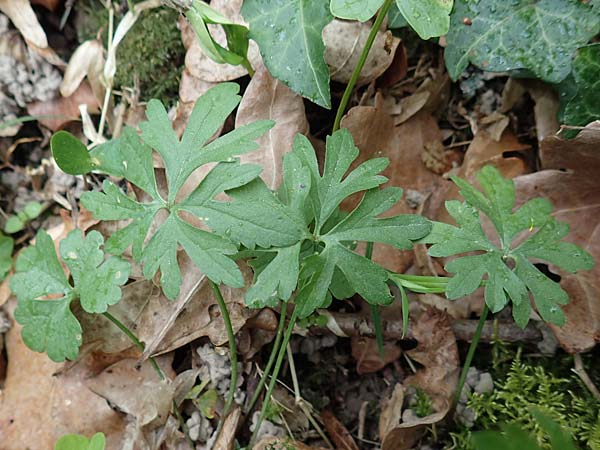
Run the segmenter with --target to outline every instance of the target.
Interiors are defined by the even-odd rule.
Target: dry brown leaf
[[[376,339],[365,337],[360,337],[356,336],[351,339],[352,356],[356,360],[357,364],[356,370],[358,374],[374,373],[382,369],[388,364],[399,358],[401,354],[401,348],[394,342],[384,342],[383,353],[383,358],[379,353]]]
[[[302,98],[291,90],[281,82],[273,78],[262,64],[257,69],[245,92],[238,109],[235,126],[237,128],[255,121],[266,119],[275,121],[275,126],[256,141],[259,145],[258,150],[240,157],[241,162],[260,164],[263,168],[261,176],[267,186],[272,189],[277,189],[281,183],[282,175],[282,156],[291,150],[293,141],[296,134],[307,134],[309,128]]]
[[[326,430],[336,447],[336,450],[359,450],[359,449],[350,432],[346,428],[335,416],[331,410],[323,410],[320,415]]]
[[[45,8],[51,11],[55,11],[62,2],[62,0],[31,0],[31,4],[43,6]]]
[[[352,133],[355,143],[360,150],[359,158],[354,162],[353,168],[370,158],[383,156],[390,159],[390,166],[382,173],[389,178],[389,185],[405,188],[405,199],[409,197],[415,206],[428,194],[435,190],[442,178],[428,170],[421,159],[426,146],[436,142],[441,143],[441,132],[432,116],[423,112],[418,113],[398,127],[394,127],[393,120],[383,109],[383,97],[377,93],[374,106],[358,106],[351,109],[342,120],[341,125]],[[374,244],[374,260],[388,269],[403,273],[411,264],[414,254],[409,251],[401,252],[388,246]],[[387,214],[391,215],[416,212],[402,199]],[[348,210],[357,204],[359,197],[355,196],[342,205]]]
[[[0,11],[9,17],[9,18],[25,39],[25,40],[39,48],[44,49],[48,47],[48,42],[44,31],[37,19],[35,13],[31,7],[29,0],[0,0]]]
[[[126,413],[135,419],[136,426],[140,429],[152,430],[165,424],[169,415],[174,394],[174,388],[170,381],[162,381],[150,363],[146,362],[140,365],[139,360],[135,359],[124,359],[108,367],[101,373],[85,382],[88,388],[114,406],[120,411]],[[158,364],[169,378],[174,375],[170,365],[173,357],[167,356],[157,358]]]
[[[99,106],[95,96],[90,86],[87,82],[83,82],[70,97],[60,97],[52,100],[41,102],[34,102],[27,105],[27,113],[33,116],[45,116],[37,120],[38,122],[53,131],[59,130],[69,122],[79,119],[80,113],[79,105],[83,104],[87,106],[89,112],[93,114],[99,112]]]
[[[225,344],[228,340],[227,333],[213,292],[206,279],[191,262],[185,263],[188,257],[181,253],[180,257],[183,279],[183,283],[180,296],[173,302],[166,299],[163,295],[152,297],[137,321],[139,337],[146,343],[144,357],[156,354],[161,354],[180,347],[200,337],[208,336],[215,345],[219,346]],[[222,286],[221,290],[228,309],[234,332],[238,332],[249,318],[257,314],[259,310],[252,310],[245,307],[243,297],[246,289],[238,289]],[[251,277],[250,270],[245,266],[240,266],[248,287]]]
[[[543,171],[522,176],[515,178],[518,206],[533,197],[544,197],[550,200],[554,207],[553,215],[558,221],[570,223],[570,231],[565,240],[577,244],[592,254],[596,262],[594,269],[571,274],[550,265],[550,269],[561,276],[560,285],[568,292],[570,299],[568,305],[563,306],[567,322],[563,328],[550,325],[562,347],[570,353],[577,353],[591,349],[600,339],[600,255],[600,122],[594,122],[589,125],[572,141],[553,136],[546,138],[541,142],[540,155]]]
[[[214,444],[213,450],[234,450],[236,440],[235,438],[237,430],[241,417],[241,409],[237,406],[228,414],[224,421],[221,431]]]
[[[180,21],[182,33],[182,39],[184,44],[187,48],[185,59],[185,66],[192,76],[201,80],[215,83],[234,80],[247,74],[247,70],[240,65],[236,66],[225,64],[218,64],[208,57],[204,53],[200,46],[193,30],[187,21]],[[242,25],[248,26],[241,16],[240,11],[243,0],[212,0],[211,7],[233,22]],[[257,44],[253,41],[250,41],[248,52],[248,59],[253,67],[258,67],[261,60]],[[222,27],[215,25],[208,25],[209,30],[215,41],[221,45],[226,47],[226,38],[225,33]]]
[[[401,99],[390,112],[393,117],[394,115],[394,125],[399,125],[405,122],[423,108],[428,101],[431,93],[427,91],[422,91]]]
[[[0,391],[0,441],[2,450],[20,450],[31,448],[38,450],[53,450],[56,439],[67,433],[77,433],[91,435],[100,429],[107,435],[107,448],[119,448],[125,425],[122,415],[110,408],[106,401],[86,388],[85,381],[90,375],[86,366],[88,360],[84,359],[70,370],[62,371],[64,364],[54,363],[45,354],[33,352],[26,347],[21,338],[21,327],[14,323],[6,335],[6,348],[9,364],[4,389]]]
[[[330,68],[331,79],[343,83],[348,83],[370,32],[371,24],[352,21],[345,21],[334,19],[323,30],[323,39],[325,46],[325,59]],[[390,31],[383,32],[379,30],[357,82],[358,86],[367,84],[381,76],[391,64],[400,40],[392,35]]]
[[[424,366],[414,375],[407,377],[402,384],[398,384],[383,409],[380,417],[379,430],[382,441],[382,450],[405,450],[411,448],[425,431],[426,426],[436,423],[443,419],[450,409],[458,379],[459,363],[458,351],[455,338],[448,319],[446,315],[431,308],[425,311],[418,319],[414,321],[412,326],[413,336],[418,342],[418,346],[413,350],[407,352],[410,357]],[[401,422],[405,389],[409,386],[416,386],[428,395],[432,402],[433,414],[408,422]]]

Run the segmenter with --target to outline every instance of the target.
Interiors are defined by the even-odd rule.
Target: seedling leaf
[[[381,6],[384,0],[331,0],[330,7],[331,13],[336,17],[349,20],[356,20],[364,22],[372,18]]]
[[[94,169],[93,161],[85,145],[77,138],[67,131],[62,130],[55,133],[52,137],[50,143],[52,154],[58,166],[66,173],[73,175],[79,175],[89,173]]]
[[[396,0],[396,6],[406,21],[422,39],[426,40],[430,38],[444,35],[449,31],[450,16],[453,6],[453,0]]]
[[[105,450],[105,435],[102,433],[96,433],[90,438],[81,435],[73,434],[65,435],[58,439],[55,445],[55,450]]]
[[[0,233],[0,281],[4,280],[9,272],[12,266],[13,261],[12,258],[12,254],[14,247],[14,240],[10,237],[4,235]]]

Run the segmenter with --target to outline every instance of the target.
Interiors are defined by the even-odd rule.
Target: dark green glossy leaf
[[[50,143],[52,154],[58,166],[66,173],[73,175],[85,174],[91,172],[95,166],[89,152],[83,143],[69,132],[61,130],[55,133],[52,137]]]

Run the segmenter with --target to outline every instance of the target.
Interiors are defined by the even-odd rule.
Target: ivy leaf
[[[450,29],[446,37],[447,45],[445,52],[446,65],[452,78],[457,79],[470,62],[487,71],[498,72],[520,69],[530,70],[537,77],[552,83],[560,82],[567,77],[571,70],[571,61],[576,49],[585,44],[600,31],[600,16],[593,11],[591,5],[575,0],[542,0],[538,1],[518,0],[508,2],[501,0],[456,0],[450,21]]]
[[[492,312],[498,312],[512,300],[514,320],[523,327],[528,323],[530,308],[529,291],[532,295],[538,310],[544,320],[559,325],[564,324],[564,316],[559,305],[568,303],[568,296],[562,288],[537,268],[530,260],[543,260],[572,272],[582,269],[590,269],[593,265],[593,257],[576,245],[560,241],[568,232],[568,225],[556,221],[551,215],[552,207],[549,201],[540,198],[531,200],[516,210],[514,184],[511,180],[504,179],[498,170],[491,166],[486,166],[476,175],[483,192],[458,177],[452,177],[466,202],[448,201],[445,206],[459,226],[434,222],[433,231],[421,241],[433,244],[429,250],[430,256],[445,257],[476,251],[480,254],[459,257],[446,264],[446,270],[454,274],[447,286],[447,297],[452,300],[467,295],[478,288],[485,275],[485,301]],[[481,226],[479,212],[483,213],[491,220],[498,235],[499,247],[489,240]],[[524,241],[517,245],[513,241],[524,237]]]
[[[450,23],[450,16],[453,6],[453,0],[396,0],[396,6],[406,21],[422,39],[426,40],[430,38],[444,35],[448,32]]]
[[[578,49],[573,61],[572,72],[568,78],[559,85],[559,89],[561,96],[561,118],[562,123],[573,126],[584,126],[593,121],[600,119],[600,44],[593,44]]]
[[[328,138],[323,173],[319,171],[315,152],[310,143],[304,136],[296,136],[292,153],[287,154],[283,161],[284,181],[278,195],[288,211],[304,224],[305,232],[295,245],[280,250],[265,263],[261,262],[261,270],[246,296],[246,303],[253,306],[265,306],[275,298],[288,300],[296,285],[300,286],[294,301],[300,318],[307,317],[317,309],[327,306],[331,301],[333,292],[345,298],[357,292],[370,304],[387,304],[393,300],[387,284],[388,272],[367,258],[353,251],[356,241],[380,242],[403,249],[412,247],[412,242],[426,235],[431,229],[430,222],[419,216],[405,215],[383,218],[379,217],[400,200],[403,191],[398,188],[378,189],[379,185],[388,180],[379,173],[389,164],[385,158],[369,160],[347,173],[351,165],[359,155],[348,129],[341,129]],[[360,204],[345,217],[338,213],[338,206],[346,197],[367,189]],[[340,286],[340,280],[345,280],[344,286]]]
[[[4,280],[9,272],[12,266],[13,262],[12,258],[12,254],[14,247],[14,240],[10,237],[4,235],[0,233],[0,281]]]
[[[207,142],[240,101],[237,84],[223,83],[210,90],[197,101],[181,141],[175,134],[164,106],[157,100],[150,101],[146,112],[148,121],[140,124],[141,141],[133,129],[126,129],[121,137],[95,149],[90,153],[97,162],[97,170],[126,179],[149,195],[149,202],[140,202],[130,197],[108,180],[103,183],[103,192],[85,193],[82,197],[82,204],[100,220],[131,220],[129,224],[111,236],[107,242],[106,250],[121,255],[130,245],[135,259],[143,264],[143,275],[150,279],[160,269],[163,292],[172,300],[179,294],[182,278],[177,259],[177,251],[181,247],[198,267],[214,282],[236,287],[243,286],[243,276],[230,256],[238,252],[235,244],[242,244],[249,248],[291,245],[298,241],[303,230],[292,217],[272,202],[273,194],[249,195],[261,186],[257,183],[252,183],[253,188],[243,188],[258,177],[261,169],[257,166],[239,164],[234,157],[257,149],[256,139],[273,126],[273,121],[258,121],[239,128],[211,142]],[[177,194],[194,169],[211,162],[219,162],[186,198],[179,200]],[[152,148],[156,151],[164,161],[168,190],[165,200],[158,191],[152,161]],[[211,233],[191,225],[182,218],[181,212],[192,213],[218,234]],[[168,212],[166,220],[159,226],[151,237],[147,238],[151,226],[160,211]],[[228,192],[234,201],[219,201],[214,198],[222,192]]]
[[[331,108],[329,80],[329,69],[324,57],[325,47],[322,38],[322,30],[332,19],[328,1],[290,0],[245,0],[241,12],[250,25],[249,37],[257,42],[264,62],[271,75],[280,80],[294,91],[325,108]]]
[[[127,281],[130,268],[128,263],[116,257],[106,259],[100,248],[104,242],[99,232],[92,231],[84,238],[80,230],[73,230],[61,243],[60,248],[62,259],[70,269],[74,283],[73,287],[68,281],[58,259],[52,239],[43,229],[36,236],[36,243],[23,251],[17,260],[16,273],[11,280],[10,286],[12,291],[18,298],[18,305],[15,311],[15,319],[23,325],[22,334],[25,344],[34,351],[46,352],[53,361],[60,362],[66,359],[76,359],[82,339],[82,328],[70,309],[70,303],[78,297],[84,310],[90,313],[105,312],[109,306],[118,302],[121,297],[120,286]]]
[[[343,19],[352,20],[357,20],[361,22],[364,22],[372,18],[382,5],[384,0],[331,0],[330,9],[333,16]]]

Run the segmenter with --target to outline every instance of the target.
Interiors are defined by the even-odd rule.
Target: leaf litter
[[[169,257],[181,271],[181,285],[168,290],[170,301],[156,285],[156,280],[145,280],[133,270],[117,305],[104,305],[146,344],[143,352],[128,341],[103,317],[87,314],[85,304],[73,307],[74,318],[83,326],[81,355],[76,362],[54,363],[24,346],[19,325],[13,321],[3,340],[8,362],[6,376],[0,368],[0,441],[21,449],[34,439],[42,449],[50,449],[61,434],[76,432],[90,436],[99,429],[107,435],[107,448],[184,448],[187,444],[171,409],[174,396],[190,427],[204,430],[193,440],[204,447],[211,438],[217,449],[232,449],[244,419],[243,408],[267,355],[262,350],[275,338],[276,316],[270,308],[261,312],[245,307],[245,290],[234,287],[222,289],[244,359],[237,395],[238,406],[225,417],[219,435],[197,402],[183,398],[206,379],[212,384],[196,398],[213,390],[218,393],[213,413],[221,415],[231,369],[226,352],[227,334],[206,274],[197,269],[186,252],[178,248]],[[557,96],[545,86],[502,77],[482,81],[487,94],[477,93],[474,103],[461,93],[440,67],[437,53],[427,48],[420,57],[391,31],[379,31],[359,82],[357,93],[342,121],[361,153],[350,169],[371,158],[385,156],[391,163],[383,173],[392,185],[404,187],[408,194],[388,214],[424,211],[429,217],[452,223],[443,203],[458,198],[458,189],[447,180],[452,174],[473,182],[476,171],[489,164],[515,181],[517,207],[541,193],[555,205],[554,218],[571,226],[570,240],[597,257],[597,157],[600,141],[597,121],[582,129],[574,140],[555,135]],[[459,353],[451,322],[480,311],[484,295],[477,293],[449,305],[450,315],[417,304],[411,296],[410,336],[417,347],[405,351],[406,339],[386,339],[382,359],[373,336],[358,335],[324,343],[310,332],[317,324],[295,329],[299,334],[293,347],[303,397],[320,413],[316,426],[302,415],[302,427],[289,422],[291,417],[300,415],[290,367],[282,378],[285,384],[274,397],[282,420],[271,430],[291,428],[294,438],[265,437],[253,448],[320,448],[326,444],[316,431],[320,424],[338,448],[370,448],[376,441],[384,449],[407,449],[432,440],[424,435],[427,427],[442,422],[449,412],[458,377]],[[178,104],[167,112],[174,118],[175,135],[181,139],[198,98],[222,81],[241,79],[244,89],[235,117],[223,112],[223,124],[211,129],[208,142],[263,118],[277,122],[241,160],[262,165],[264,184],[273,189],[280,186],[284,170],[280,159],[292,149],[295,134],[323,136],[323,115],[271,74],[281,71],[251,40],[248,58],[257,73],[249,80],[243,67],[216,64],[203,54],[185,21],[181,21],[182,39],[187,48],[186,66],[181,76]],[[50,130],[75,129],[82,102],[93,116],[98,110],[104,92],[97,80],[102,49],[92,40],[67,67],[61,88],[51,100],[25,103],[30,115],[59,115],[66,119],[39,119],[40,125]],[[592,349],[600,337],[597,270],[570,274],[550,264],[548,268],[572,300],[564,309],[566,327],[551,326],[560,344],[571,354]],[[336,82],[347,83],[369,30],[369,24],[328,18],[324,26],[320,73],[297,91],[324,105],[331,100],[322,83],[326,72]],[[418,273],[427,265],[430,275],[443,273],[442,265],[417,249],[403,252],[376,243],[373,259],[391,270]],[[33,154],[31,161],[15,152],[12,164],[29,190],[43,190],[47,168],[43,144],[23,145],[23,154]],[[29,43],[43,49],[46,37],[28,2],[6,1],[2,8]],[[212,1],[211,6],[236,23],[247,25],[258,19],[254,10],[242,10],[242,2]],[[391,86],[381,83],[397,54],[406,54],[411,64]],[[461,37],[448,35],[451,76],[463,62]],[[172,162],[155,160],[145,167],[161,190]],[[72,204],[71,186],[58,186],[52,211]],[[124,93],[121,116],[140,117],[141,107]],[[164,371],[175,381],[161,382],[146,359],[157,354]],[[415,398],[423,392],[432,408],[425,416],[414,415]],[[148,119],[166,134],[149,138],[156,151],[170,130],[154,116]],[[182,188],[171,175],[168,180],[183,202],[195,186]],[[402,322],[402,310],[381,309],[384,321]],[[358,298],[350,297],[336,314],[355,314]],[[127,123],[148,136],[153,132],[142,118]],[[566,102],[566,122],[585,125]],[[577,58],[572,69],[579,89],[591,81],[581,78]],[[217,42],[225,45],[225,34],[220,27],[208,26]],[[15,302],[5,294],[0,302],[12,318]],[[16,185],[1,173],[0,188],[2,195]],[[253,274],[242,262],[235,269],[247,282]],[[535,64],[530,68],[547,80],[556,77]],[[194,184],[205,178],[212,165],[195,173]],[[138,204],[145,203],[141,193],[149,184],[136,186]],[[350,212],[358,203],[352,196],[343,206]],[[317,160],[324,161],[325,149],[315,145]],[[34,237],[32,229],[24,231],[20,244]],[[124,131],[123,139],[135,139],[136,131]],[[334,83],[331,93],[334,99],[342,93]],[[577,53],[582,60],[595,48]],[[131,263],[133,255],[127,250],[122,257]],[[66,230],[73,218],[63,214]],[[534,118],[537,132],[522,111]],[[479,49],[468,57],[477,63]],[[176,393],[178,373],[183,392]],[[110,120],[114,126],[119,104]],[[539,320],[535,310],[526,317]],[[314,361],[319,371],[309,373]],[[77,288],[77,270],[71,275]],[[97,174],[85,181],[98,182]],[[61,54],[73,54],[76,46]],[[87,212],[71,210],[71,216]],[[17,15],[14,6],[24,6]]]

